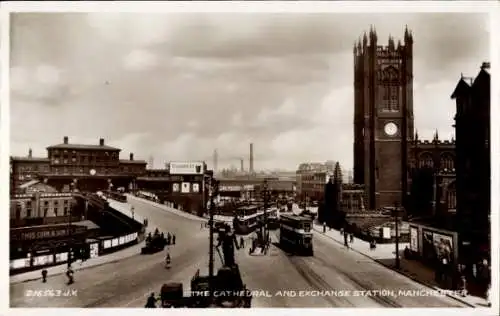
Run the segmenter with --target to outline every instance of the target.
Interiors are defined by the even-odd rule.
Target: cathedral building
[[[367,191],[367,207],[372,210],[376,210],[386,206],[405,203],[409,194],[407,179],[409,170],[407,162],[414,133],[413,100],[413,37],[409,30],[405,28],[404,42],[395,43],[394,39],[390,36],[386,46],[379,44],[376,31],[371,29],[368,36],[365,32],[362,40],[358,41],[354,48],[354,83],[355,93],[354,102],[355,106],[354,115],[354,182],[358,184],[364,184]]]

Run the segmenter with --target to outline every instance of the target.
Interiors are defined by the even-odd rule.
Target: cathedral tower
[[[400,41],[396,44],[390,35],[387,46],[378,45],[376,31],[371,27],[368,37],[366,33],[354,46],[354,88],[355,92],[354,105],[354,182],[358,184],[364,184],[367,191],[369,209],[377,209],[381,207],[405,203],[408,192],[408,160],[409,144],[413,137],[414,122],[413,113],[413,38],[411,33],[406,27],[403,45]]]

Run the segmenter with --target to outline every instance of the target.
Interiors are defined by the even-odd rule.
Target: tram
[[[283,250],[288,251],[294,254],[298,255],[313,256],[313,242],[312,227],[313,223],[311,218],[297,215],[287,214],[282,214],[279,219],[280,225],[280,245]]]
[[[252,214],[244,215],[235,215],[233,222],[233,227],[236,234],[243,235],[247,235],[255,231],[264,221],[266,215],[267,215],[269,223],[272,223],[274,218],[277,218],[277,209],[268,209],[265,214],[263,210],[262,211],[258,211]]]

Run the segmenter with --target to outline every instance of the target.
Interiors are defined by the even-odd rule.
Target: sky
[[[346,170],[353,166],[353,43],[374,24],[379,41],[385,45],[390,34],[397,40],[403,38],[405,24],[414,34],[414,104],[415,126],[421,139],[431,139],[435,130],[439,130],[439,138],[452,139],[455,102],[449,98],[462,74],[475,77],[482,62],[489,59],[489,20],[485,14],[453,13],[380,14],[330,13],[175,13],[16,13],[11,16],[10,110],[11,118],[11,155],[25,156],[31,147],[35,156],[46,156],[46,146],[62,143],[63,137],[68,135],[70,143],[96,144],[104,137],[106,144],[123,149],[120,156],[126,160],[132,151],[137,159],[154,160],[154,168],[163,167],[165,161],[205,160],[211,168],[214,148],[219,152],[219,168],[239,165],[242,156],[248,169],[249,142],[254,144],[255,169],[296,169],[301,162],[339,161]]]

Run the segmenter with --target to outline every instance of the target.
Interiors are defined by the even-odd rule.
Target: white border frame
[[[9,161],[10,118],[9,105],[9,74],[8,70],[9,52],[7,48],[9,43],[9,12],[16,12],[151,12],[229,12],[250,12],[254,13],[285,12],[305,13],[334,11],[343,13],[382,12],[491,12],[491,53],[492,99],[491,118],[500,117],[498,105],[500,104],[499,91],[500,83],[498,79],[499,71],[498,61],[500,56],[498,45],[498,35],[493,32],[500,29],[498,5],[495,1],[355,1],[343,2],[339,1],[325,2],[305,1],[301,2],[289,1],[257,2],[253,1],[237,2],[222,1],[214,2],[149,2],[111,2],[32,2],[26,1],[1,3],[1,70],[1,101],[0,124],[1,133],[0,148],[0,173],[3,179],[0,189],[0,197],[4,206],[8,205]],[[474,309],[473,314],[495,314],[499,310],[498,281],[498,269],[499,265],[498,248],[499,243],[498,232],[500,226],[498,213],[500,188],[498,174],[500,165],[498,160],[499,126],[492,118],[491,130],[492,174],[491,216],[492,232],[492,278],[492,309]],[[334,314],[359,314],[367,312],[383,315],[402,313],[394,309],[334,309]],[[410,315],[423,313],[456,314],[456,312],[467,314],[471,313],[470,309],[457,309],[406,309],[403,313]],[[107,315],[156,313],[152,310],[115,309],[106,309]],[[42,311],[35,309],[16,309],[15,312],[9,310],[11,314],[42,314],[50,315],[57,313],[57,309],[46,309]],[[8,241],[8,212],[2,212],[4,229],[0,229],[0,238],[4,241]],[[308,309],[298,311],[293,309],[281,309],[277,310],[261,309],[259,313],[271,314],[277,311],[297,315],[303,311],[307,313]],[[71,309],[72,314],[81,313],[85,315],[102,313],[99,309]],[[203,314],[231,314],[232,310],[202,310]],[[9,282],[5,279],[0,295],[7,299],[9,293],[8,286]],[[181,310],[167,312],[173,314],[190,314],[200,310]],[[7,276],[8,260],[3,259],[2,264],[3,278]],[[332,310],[328,309],[315,310],[317,314],[331,315]],[[255,309],[243,309],[238,313],[249,314],[257,313]],[[8,309],[9,300],[2,299],[3,311]],[[4,252],[3,258],[8,258],[7,247],[1,247]]]

